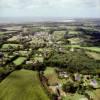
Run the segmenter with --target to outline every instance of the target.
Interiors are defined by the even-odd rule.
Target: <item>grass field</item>
[[[30,52],[28,51],[26,51],[22,50],[24,51],[20,50],[19,53],[21,56],[28,56]]]
[[[95,96],[95,100],[100,100],[100,89],[96,89],[98,90],[94,90],[94,92],[93,92]]]
[[[35,57],[34,58],[35,61],[43,62],[44,58],[41,56],[42,57],[37,56]]]
[[[0,32],[0,35],[3,35],[4,33],[5,32]]]
[[[5,49],[10,47],[8,46],[14,47],[12,48],[16,48],[21,45],[17,44],[3,44],[2,48]]]
[[[14,64],[17,65],[17,66],[22,64],[26,59],[26,57],[20,57],[13,61]]]
[[[8,41],[16,41],[17,40],[17,36],[13,36],[13,37],[8,39]]]
[[[80,43],[80,38],[69,38],[71,39],[67,39],[72,43],[70,44],[75,44]]]
[[[62,47],[68,48],[67,47],[77,48],[81,48],[87,50],[98,52],[100,52],[100,47],[82,47],[79,45],[67,45]]]
[[[52,85],[58,82],[58,78],[56,72],[55,73],[55,68],[49,67],[48,66],[44,72],[44,75],[48,78],[48,82],[51,86]]]
[[[67,94],[67,96],[62,99],[64,100],[88,100],[86,99],[85,98],[84,96],[77,93],[74,94],[70,95],[72,94]],[[82,99],[83,98],[85,99]]]
[[[0,35],[6,34],[8,33],[17,32],[15,31],[8,31],[4,32],[0,31]]]
[[[86,51],[86,54],[90,57],[95,59],[96,60],[100,60],[100,54],[99,53]]]
[[[66,79],[59,79],[57,73],[55,71],[56,68],[52,67],[47,67],[45,71],[44,70],[44,75],[48,78],[48,82],[51,86],[52,85],[56,83],[60,83],[61,84],[66,83]]]
[[[32,44],[37,44],[44,43],[44,40],[40,38],[39,39],[35,37],[33,37],[31,42],[30,40],[31,45]]]
[[[43,88],[42,87],[38,77],[38,73],[34,71],[24,70],[19,70],[21,71],[16,71],[12,72],[9,76],[0,83],[0,100],[49,100],[48,96],[45,93]]]
[[[80,47],[82,48],[93,51],[100,52],[100,47]]]
[[[64,38],[64,33],[65,35],[66,31],[54,31],[53,35],[54,37],[54,39],[59,40],[63,38]]]
[[[79,34],[81,32],[77,31],[69,31],[68,34]]]

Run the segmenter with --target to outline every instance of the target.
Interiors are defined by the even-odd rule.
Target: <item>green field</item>
[[[58,83],[58,79],[57,75],[55,71],[55,68],[49,67],[48,66],[44,72],[44,75],[48,78],[48,82],[51,86],[52,85],[56,83]]]
[[[99,52],[100,52],[100,47],[79,47],[87,50],[89,50]]]
[[[42,87],[38,77],[38,73],[34,71],[24,70],[19,70],[21,71],[16,71],[12,72],[9,76],[0,83],[0,100],[49,100],[48,96],[45,93],[43,88]]]
[[[5,32],[0,32],[0,35],[3,35],[4,33]]]
[[[5,49],[9,48],[10,47],[16,48],[21,45],[17,44],[3,44],[2,48]]]
[[[17,32],[15,31],[8,31],[4,32],[0,31],[0,35],[6,34],[8,33]]]
[[[8,41],[16,41],[17,40],[17,36],[13,36],[13,37],[8,39]]]
[[[51,86],[52,85],[56,83],[60,83],[61,84],[66,83],[66,79],[59,79],[57,74],[55,70],[56,69],[58,68],[55,67],[47,67],[45,71],[44,70],[44,75],[48,78],[48,82]]]
[[[100,89],[96,89],[98,90],[94,90],[93,92],[95,96],[95,100],[100,100]]]
[[[44,59],[42,55],[34,55],[34,61],[35,61],[38,62],[36,61],[43,62],[44,60]]]
[[[100,53],[92,52],[86,51],[86,54],[90,57],[95,59],[96,60],[100,60]]]
[[[79,34],[81,32],[77,31],[69,31],[68,34]]]
[[[71,94],[67,94],[67,96],[62,99],[65,100],[87,100],[84,96],[77,93],[76,93],[72,95]]]
[[[53,35],[54,39],[59,40],[63,38],[64,38],[64,33],[65,35],[66,31],[54,31]]]
[[[20,50],[19,52],[20,56],[28,56],[30,52],[31,51],[26,51],[22,50],[24,51]]]
[[[34,37],[33,36],[32,41],[29,42],[32,44],[37,44],[44,43],[44,40],[40,38],[39,39]]]
[[[69,38],[71,39],[67,39],[69,40],[71,44],[76,44],[80,43],[80,38]]]
[[[98,52],[100,52],[100,47],[82,47],[79,45],[67,45],[62,47],[69,48],[67,47],[77,48],[81,48],[87,50]]]
[[[14,64],[17,65],[17,66],[22,64],[26,59],[26,57],[20,57],[13,61]]]

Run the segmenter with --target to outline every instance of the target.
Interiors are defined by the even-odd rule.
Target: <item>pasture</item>
[[[71,30],[67,33],[71,35],[72,34],[76,34],[76,35],[81,33],[78,31],[73,31]]]
[[[67,39],[69,40],[71,44],[76,44],[80,43],[81,39],[80,41],[80,38],[69,38],[71,39]]]
[[[93,51],[96,52],[100,52],[100,47],[83,47],[79,45],[65,45],[62,47],[67,48],[69,47],[74,48],[81,48],[85,50]]]
[[[22,45],[17,44],[3,44],[2,49],[7,49],[11,47],[12,48],[17,48],[17,47]]]
[[[96,60],[100,60],[100,54],[99,53],[86,51],[86,54],[90,57],[95,59]]]
[[[66,31],[54,31],[53,35],[54,39],[59,40],[63,38],[64,38],[64,33],[65,35]]]
[[[17,66],[22,64],[26,59],[26,57],[18,57],[17,59],[12,62],[16,65],[17,65]]]
[[[9,37],[8,41],[16,41],[17,40],[17,36],[14,36],[10,38]]]
[[[52,85],[57,84],[55,83],[60,83],[61,84],[66,83],[66,79],[59,79],[57,74],[55,70],[56,69],[58,68],[54,67],[47,67],[45,71],[44,70],[44,75],[47,77],[48,81],[49,84]]]
[[[19,70],[21,71],[16,71],[12,72],[9,76],[0,83],[0,100],[49,100],[48,96],[46,95],[42,86],[39,80],[38,73],[34,71],[24,70]]]

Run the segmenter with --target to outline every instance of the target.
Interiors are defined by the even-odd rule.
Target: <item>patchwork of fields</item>
[[[19,25],[14,27],[14,25],[10,26],[9,25],[5,26],[6,28],[1,27],[0,36],[0,100],[100,100],[100,95],[99,97],[100,89],[100,31],[96,30],[95,26],[78,25],[74,23],[70,25],[66,23],[38,23],[35,25]],[[86,29],[83,27],[87,27]],[[90,97],[93,96],[92,98]]]

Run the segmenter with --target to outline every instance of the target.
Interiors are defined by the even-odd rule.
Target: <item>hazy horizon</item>
[[[81,19],[96,19],[100,18],[100,0],[58,0],[60,1],[56,0],[0,0],[0,23],[6,23],[15,22],[13,23],[20,22],[34,22],[49,21],[53,21],[57,22],[59,21],[66,22],[68,20]]]

